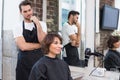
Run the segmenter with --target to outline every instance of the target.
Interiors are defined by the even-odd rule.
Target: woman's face
[[[60,54],[62,47],[61,40],[60,42],[59,38],[55,37],[53,42],[52,43],[49,48],[49,55],[57,56],[55,55]]]
[[[120,46],[120,41],[117,42],[113,44],[114,46],[114,48],[119,48]]]

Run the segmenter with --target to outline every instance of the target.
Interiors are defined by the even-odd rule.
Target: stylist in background
[[[110,71],[110,70],[114,71],[112,70],[116,70],[120,72],[120,52],[116,51],[118,50],[116,49],[120,47],[120,40],[119,36],[110,36],[108,41],[107,44],[109,49],[105,57],[104,64],[105,68]]]
[[[19,4],[19,8],[21,15],[22,15],[24,20],[17,25],[14,31],[14,36],[16,44],[19,50],[17,63],[16,72],[16,80],[28,80],[29,75],[32,67],[37,60],[43,56],[43,53],[41,51],[41,42],[44,38],[46,36],[47,30],[46,24],[40,21],[39,21],[37,17],[33,15],[33,11],[31,3],[30,3],[27,1],[23,1]]]
[[[66,52],[67,57],[63,59],[70,65],[75,66],[81,66],[81,60],[80,62],[79,57],[78,48],[80,44],[80,36],[81,38],[80,31],[81,33],[80,28],[80,23],[78,21],[79,16],[79,12],[75,11],[70,11],[68,15],[68,21],[64,23],[63,27],[62,28],[62,32],[61,30],[62,34],[64,48]]]

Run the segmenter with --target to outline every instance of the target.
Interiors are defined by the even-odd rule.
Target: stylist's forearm
[[[39,42],[41,43],[41,42],[44,38],[46,35],[45,31],[44,33],[43,31],[40,23],[38,23],[36,24],[37,28],[37,34]]]
[[[80,40],[81,34],[80,28],[80,24],[78,22],[77,26],[78,30],[77,37],[77,42],[81,41]]]
[[[41,43],[41,42],[44,38],[46,34],[47,33],[43,32],[41,25],[37,17],[36,16],[32,16],[31,19],[36,25],[37,29],[37,34],[39,43]]]

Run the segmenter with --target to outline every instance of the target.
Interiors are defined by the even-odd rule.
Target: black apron
[[[84,65],[84,60],[80,60],[79,57],[79,55],[77,47],[71,45],[71,43],[69,43],[63,47],[65,48],[67,57],[64,57],[64,59],[69,65],[83,67]]]
[[[28,80],[29,75],[32,67],[37,60],[43,56],[43,54],[41,50],[42,49],[38,49],[34,50],[28,51],[23,51],[19,50],[18,57],[17,65],[16,70],[16,80]],[[34,23],[35,27],[35,29],[34,27],[32,31],[25,29],[24,22],[23,20],[23,35],[26,41],[27,42],[38,43],[37,32],[36,26]]]

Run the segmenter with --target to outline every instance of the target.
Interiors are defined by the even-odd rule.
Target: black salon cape
[[[118,51],[114,50],[108,50],[108,51],[105,57],[104,64],[105,68],[108,70],[112,70],[113,68],[118,70],[119,72],[120,70],[120,53]]]
[[[37,62],[33,67],[30,74],[29,79],[30,80],[73,80],[70,74],[70,71],[68,66],[64,61],[59,59],[60,58],[52,58],[45,56],[43,57],[39,60]]]

